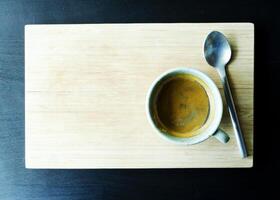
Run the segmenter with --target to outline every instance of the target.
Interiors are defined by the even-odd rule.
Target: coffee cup
[[[154,81],[148,91],[146,99],[146,113],[149,122],[156,132],[163,138],[173,143],[190,145],[199,143],[213,136],[223,143],[227,143],[229,140],[229,135],[219,128],[223,112],[223,105],[221,95],[215,83],[204,73],[198,70],[190,68],[176,68],[163,73]]]

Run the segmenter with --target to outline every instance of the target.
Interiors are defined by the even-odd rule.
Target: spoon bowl
[[[225,36],[221,33],[217,31],[212,31],[207,37],[204,44],[204,54],[205,58],[209,65],[216,67],[224,66],[230,61],[231,57],[231,48]]]

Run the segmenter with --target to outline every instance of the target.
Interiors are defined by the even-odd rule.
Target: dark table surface
[[[277,74],[280,61],[278,47],[280,41],[275,41],[280,33],[278,7],[274,2],[249,0],[231,1],[202,0],[164,1],[100,0],[96,1],[52,0],[0,0],[0,200],[11,199],[105,199],[242,199],[255,199],[260,195],[268,195],[276,191],[276,185],[270,182],[279,172],[279,160],[277,156],[278,142],[277,120],[274,116],[279,110],[276,105],[279,94]],[[254,167],[249,169],[179,169],[161,170],[157,169],[137,170],[37,170],[25,169],[24,162],[24,24],[89,23],[120,23],[140,22],[255,22],[255,154]]]

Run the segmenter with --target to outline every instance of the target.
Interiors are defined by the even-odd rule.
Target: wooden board
[[[26,168],[197,168],[220,167],[251,167],[253,163],[253,101],[254,39],[254,25],[249,23],[211,23],[193,24],[178,23],[174,24],[99,24],[77,25],[26,25],[25,30],[25,138]],[[148,123],[145,112],[145,99],[148,88],[154,79],[164,71],[178,67],[190,67],[198,69],[208,74],[216,83],[222,92],[220,80],[215,70],[208,65],[204,59],[202,48],[205,36],[214,29],[222,32],[228,37],[233,49],[233,58],[228,68],[233,93],[250,156],[245,159],[241,158],[237,147],[229,115],[225,106],[221,127],[231,135],[231,141],[225,145],[211,138],[200,144],[189,146],[182,146],[170,143],[159,137]]]

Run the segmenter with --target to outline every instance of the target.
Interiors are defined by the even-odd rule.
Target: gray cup
[[[223,110],[223,105],[221,96],[219,91],[217,87],[213,81],[205,74],[195,69],[187,68],[177,68],[168,71],[160,75],[152,84],[147,94],[146,101],[146,112],[148,120],[151,125],[154,129],[162,138],[166,140],[177,144],[181,144],[190,145],[199,143],[207,139],[212,136],[213,136],[223,143],[227,143],[230,139],[227,133],[220,129],[219,126],[222,118]],[[195,135],[191,137],[177,137],[171,134],[164,130],[160,129],[157,125],[154,113],[153,112],[153,102],[155,101],[157,92],[164,81],[179,74],[186,74],[194,76],[201,80],[205,85],[207,89],[206,91],[209,97],[210,105],[210,113],[208,119],[207,119],[203,128],[198,129]]]

